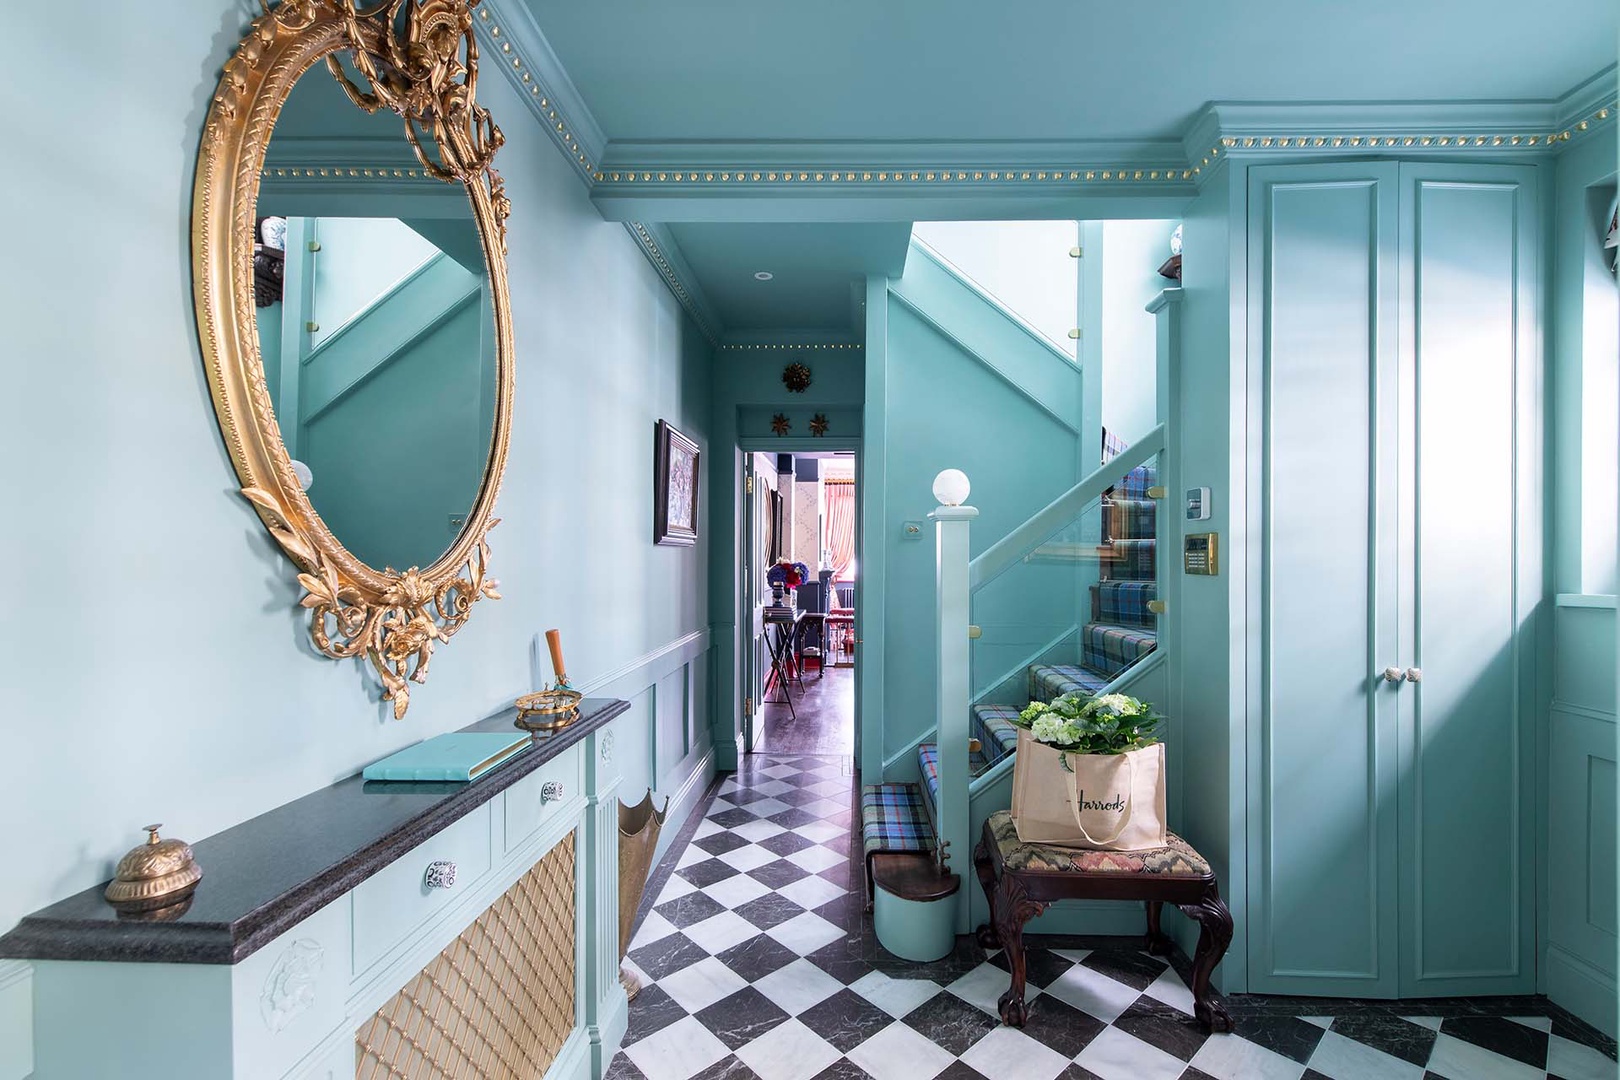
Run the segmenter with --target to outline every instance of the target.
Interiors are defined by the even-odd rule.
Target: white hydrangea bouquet
[[[1155,732],[1164,718],[1149,704],[1127,695],[1115,693],[1095,697],[1079,694],[1064,695],[1049,703],[1034,701],[1020,714],[1021,726],[1027,726],[1036,742],[1083,754],[1118,754],[1142,749],[1159,741]]]
[[[1021,713],[1012,802],[1013,821],[1022,842],[1111,850],[1143,850],[1166,844],[1165,748],[1157,733],[1164,718],[1151,705],[1123,693],[1094,696],[1069,693],[1049,703],[1033,702]]]

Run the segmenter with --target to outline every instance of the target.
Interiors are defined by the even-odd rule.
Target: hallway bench
[[[997,1002],[1003,1023],[1022,1028],[1027,1017],[1023,926],[1055,901],[1064,899],[1141,900],[1147,903],[1147,951],[1166,956],[1174,946],[1159,926],[1163,903],[1173,903],[1202,927],[1194,959],[1192,987],[1196,1018],[1205,1031],[1232,1031],[1232,1021],[1210,985],[1211,973],[1225,953],[1233,935],[1233,920],[1219,893],[1216,877],[1207,861],[1182,839],[1171,833],[1167,846],[1139,851],[1100,851],[1021,843],[1009,811],[999,811],[985,821],[983,836],[974,851],[975,868],[990,905],[990,920],[976,931],[981,947],[1006,949],[1012,984]]]

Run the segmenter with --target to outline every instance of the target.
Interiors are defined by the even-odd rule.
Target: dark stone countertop
[[[241,961],[325,905],[337,899],[405,853],[485,803],[628,709],[628,702],[615,699],[585,699],[579,719],[558,733],[534,736],[537,745],[470,783],[366,782],[357,774],[192,845],[203,876],[187,908],[167,922],[120,916],[104,899],[105,882],[29,915],[0,939],[0,959],[233,964]],[[516,711],[509,710],[462,729],[466,731],[510,731]]]

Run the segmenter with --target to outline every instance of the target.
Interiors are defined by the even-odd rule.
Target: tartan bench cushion
[[[926,743],[918,746],[918,759],[924,797],[928,800],[928,806],[937,807],[937,797],[940,784],[939,777],[938,749],[936,744]]]
[[[986,829],[999,849],[1002,861],[1007,869],[1015,871],[1040,871],[1106,875],[1129,874],[1206,878],[1212,874],[1210,865],[1189,843],[1172,833],[1166,846],[1135,851],[1109,851],[1065,848],[1041,844],[1024,844],[1018,838],[1010,811],[998,811],[987,820]]]
[[[993,761],[1014,750],[1017,743],[1018,726],[1014,723],[1022,710],[1014,706],[993,704],[980,704],[975,706],[973,711],[980,738],[988,757]]]
[[[875,890],[872,868],[874,857],[881,854],[908,853],[929,854],[935,849],[935,835],[929,814],[917,784],[883,783],[863,786],[861,803],[863,844],[868,908],[872,902]]]

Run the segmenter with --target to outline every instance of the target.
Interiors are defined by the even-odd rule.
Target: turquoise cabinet
[[[1252,167],[1248,191],[1249,367],[1258,489],[1260,600],[1249,653],[1256,698],[1250,717],[1250,989],[1259,992],[1391,997],[1533,992],[1533,621],[1543,594],[1536,173],[1534,167],[1366,162]]]

